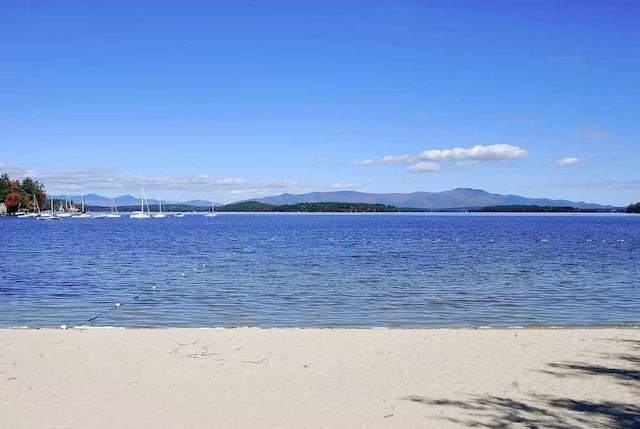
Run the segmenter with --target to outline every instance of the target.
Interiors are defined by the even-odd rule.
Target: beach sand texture
[[[0,428],[410,428],[510,427],[586,428],[601,427],[640,428],[640,329],[407,329],[234,329],[0,329]]]

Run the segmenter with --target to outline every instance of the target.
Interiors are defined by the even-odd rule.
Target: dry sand
[[[406,330],[366,329],[178,329],[0,330],[0,428],[433,428],[484,427],[599,427],[640,428],[640,329]]]

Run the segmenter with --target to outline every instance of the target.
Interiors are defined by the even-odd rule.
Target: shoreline
[[[0,330],[83,330],[168,330],[172,329],[181,330],[225,330],[246,329],[269,330],[385,330],[397,331],[434,330],[470,331],[479,330],[573,330],[634,329],[640,330],[640,321],[635,323],[568,325],[547,325],[543,324],[500,326],[485,325],[479,326],[356,326],[250,326],[246,325],[240,326],[131,326],[101,325],[97,326],[81,325],[71,326],[63,325],[59,327],[45,326],[0,326]]]
[[[640,420],[640,331],[638,327],[481,329],[435,328],[421,329],[359,328],[124,328],[85,327],[66,329],[0,329],[0,406],[3,410],[3,424],[12,428],[101,428],[248,427],[319,428],[332,427],[407,428],[424,427],[447,428],[501,424],[546,427],[636,427]]]

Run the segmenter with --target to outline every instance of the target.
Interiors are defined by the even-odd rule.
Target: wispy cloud
[[[424,160],[437,161],[466,160],[487,161],[497,161],[525,157],[529,154],[526,150],[520,147],[507,144],[495,144],[485,146],[481,145],[477,145],[470,148],[436,149],[422,151],[419,157]]]
[[[316,158],[316,163],[321,164],[326,164],[331,162],[331,159],[326,157],[320,157]]]
[[[436,172],[441,170],[441,166],[439,164],[432,162],[420,162],[410,166],[409,169],[410,171],[418,173],[431,172]]]
[[[386,156],[381,159],[370,159],[358,160],[353,163],[358,165],[369,166],[373,165],[396,164],[410,164],[414,163],[418,160],[416,156],[408,155],[401,155],[397,156],[392,154],[391,156]]]
[[[483,165],[483,162],[477,161],[460,161],[455,164],[455,167],[459,169],[468,169],[478,167]]]
[[[341,190],[348,189],[354,189],[360,187],[356,184],[352,183],[335,183],[331,185],[331,188],[336,189],[343,189]]]
[[[256,198],[285,192],[300,193],[315,191],[322,189],[335,189],[340,186],[354,188],[358,185],[278,180],[250,181],[239,178],[210,177],[206,175],[182,176],[138,176],[130,175],[106,168],[57,172],[37,171],[28,168],[0,163],[0,173],[6,172],[11,178],[22,179],[28,176],[44,184],[48,193],[57,194],[99,193],[108,196],[118,196],[124,194],[138,194],[142,185],[149,194],[157,193],[166,197],[172,195],[178,198],[210,198],[214,196],[218,198]]]
[[[581,163],[587,160],[585,158],[575,157],[567,157],[565,158],[564,158],[553,161],[553,165],[557,166],[558,167],[564,167],[573,165]]]
[[[606,140],[611,138],[611,135],[595,125],[591,124],[586,124],[580,131],[576,133],[576,136],[580,138],[594,140]]]
[[[614,189],[617,190],[631,190],[640,191],[640,180],[635,180],[633,181],[616,181],[600,182],[590,183],[583,185],[592,188]]]

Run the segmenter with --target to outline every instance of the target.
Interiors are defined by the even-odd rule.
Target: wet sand
[[[640,427],[640,329],[502,329],[498,330],[414,329],[238,329],[0,329],[0,428],[412,428],[507,427]]]

